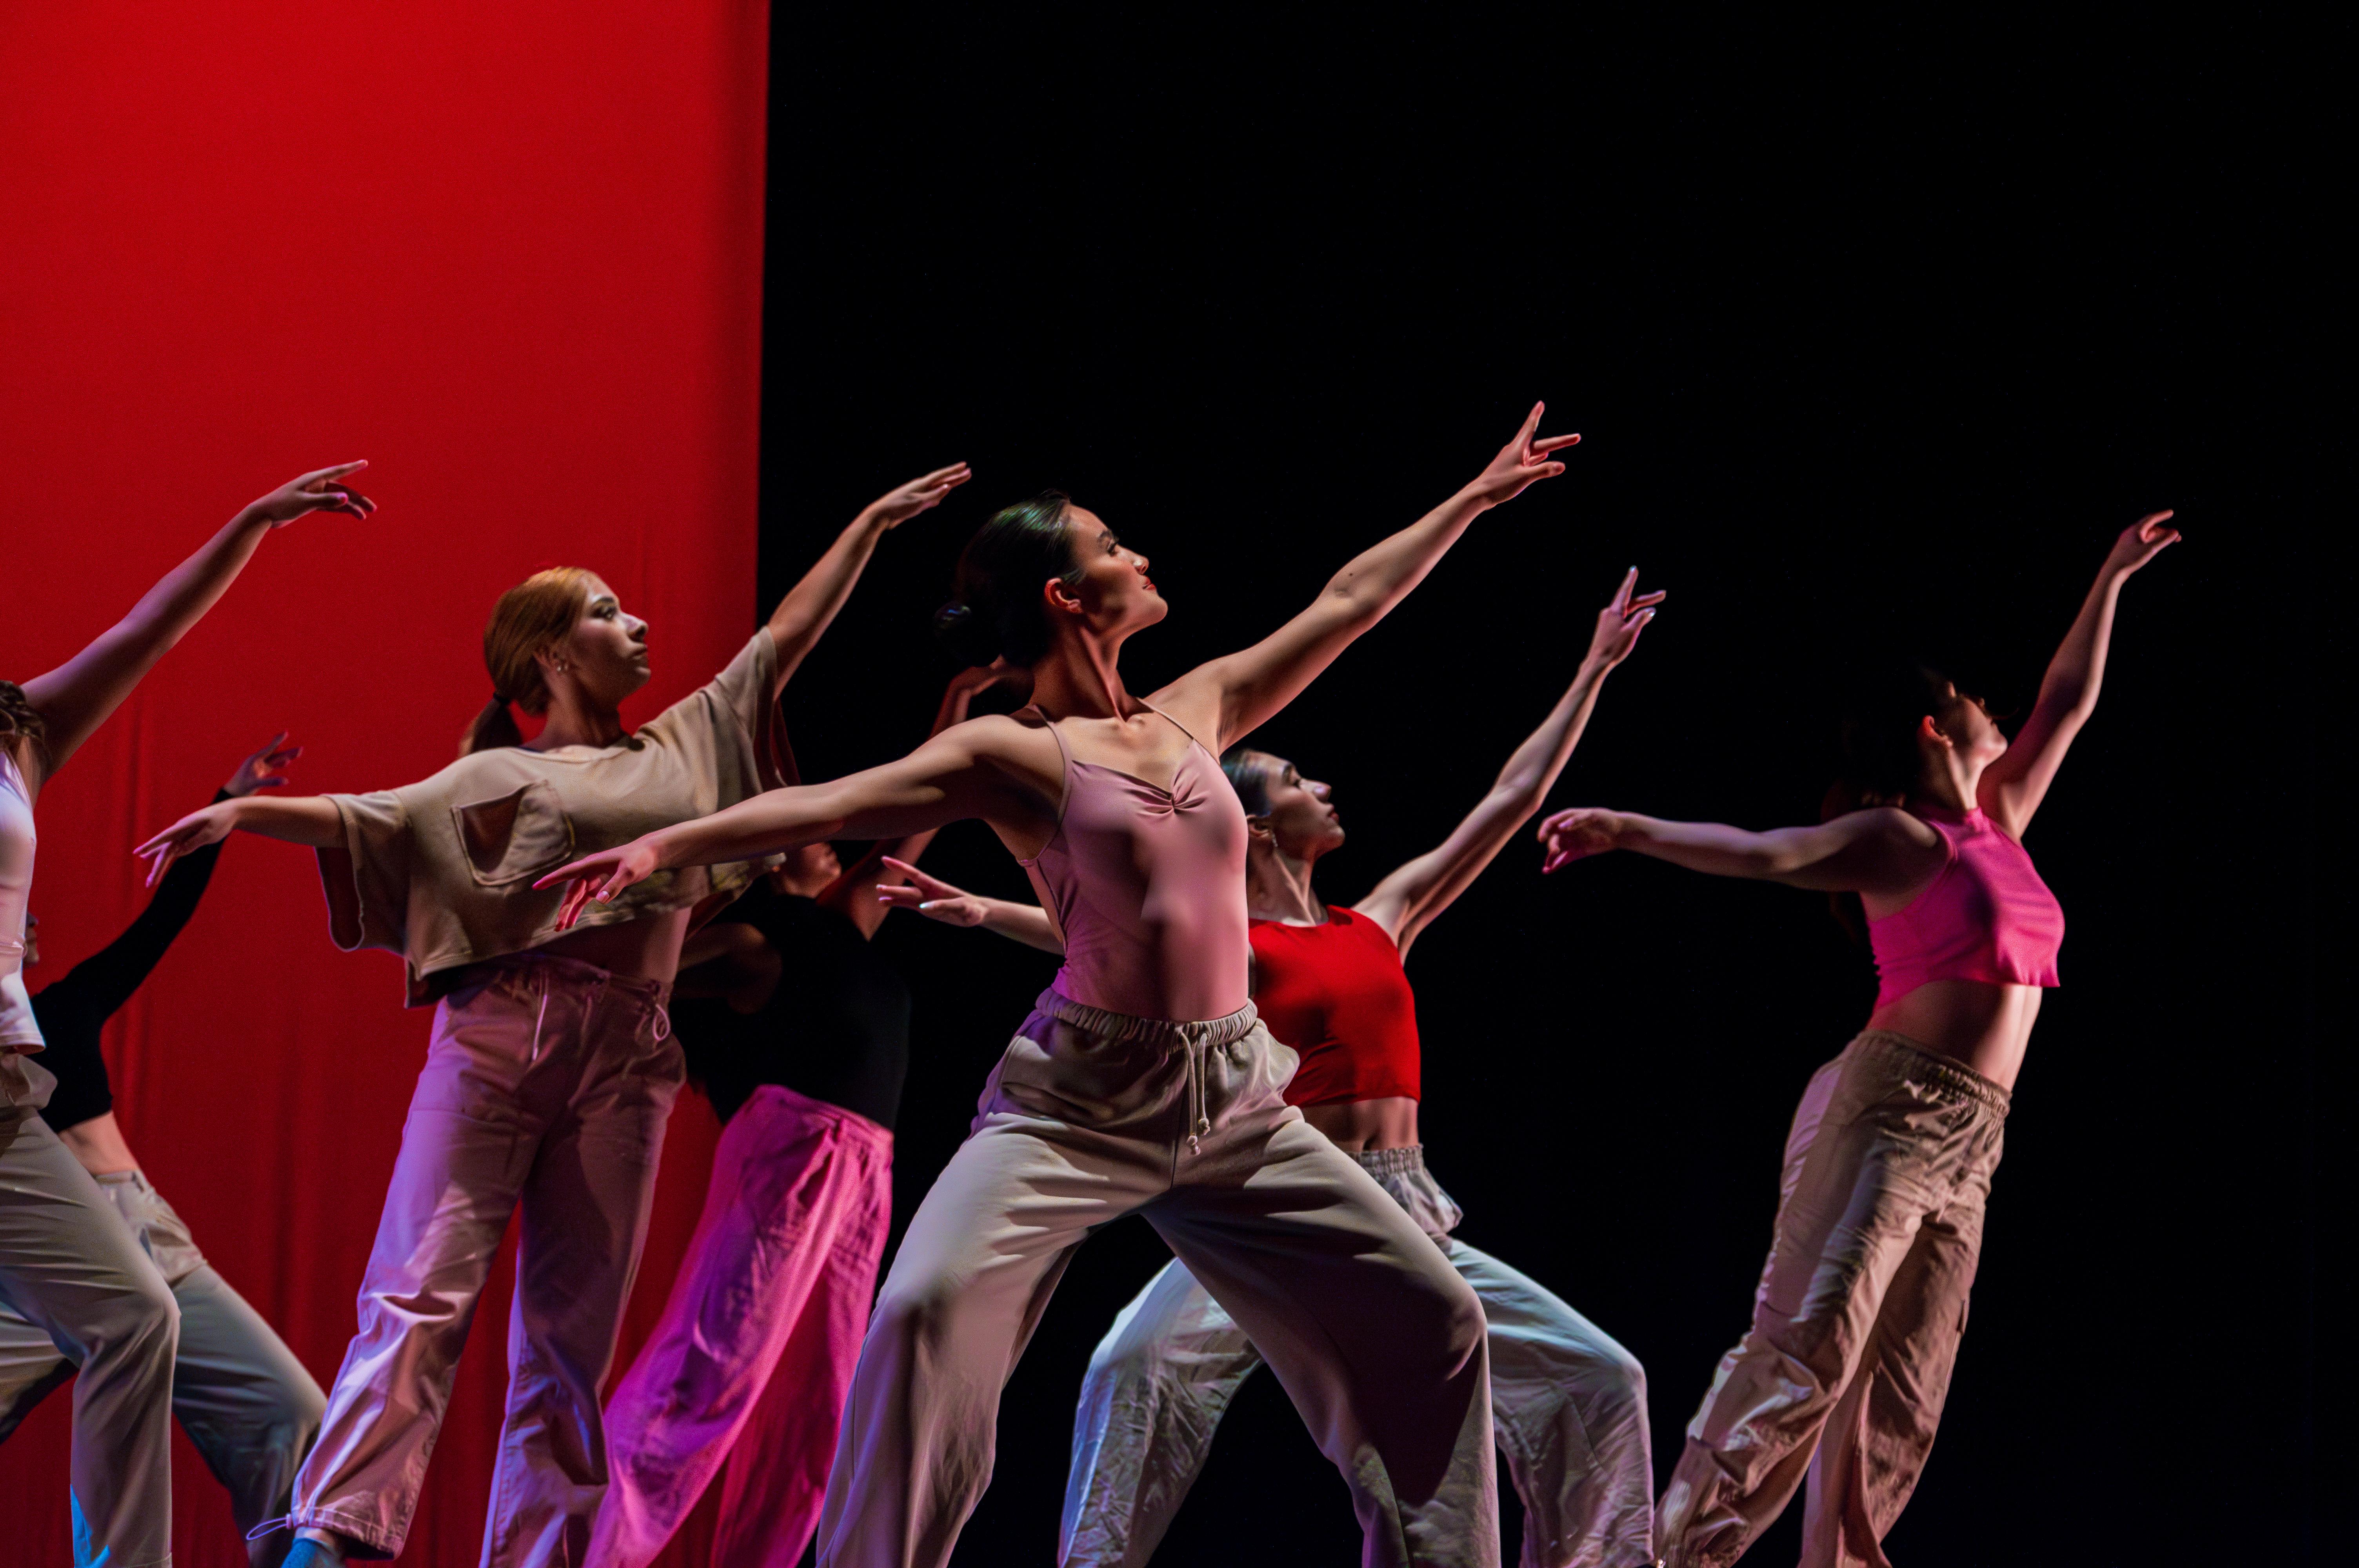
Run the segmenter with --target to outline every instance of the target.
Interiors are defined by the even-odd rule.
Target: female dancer
[[[999,1390],[1069,1255],[1094,1226],[1142,1211],[1261,1347],[1353,1494],[1370,1563],[1495,1563],[1497,1548],[1484,1343],[1479,1303],[1400,1206],[1281,1098],[1296,1057],[1270,1039],[1247,1001],[1244,813],[1214,759],[1224,741],[1263,723],[1413,588],[1476,515],[1564,467],[1546,455],[1574,438],[1534,439],[1539,408],[1475,480],[1424,518],[1348,563],[1310,608],[1256,646],[1201,665],[1142,702],[1126,692],[1116,667],[1123,643],[1166,613],[1139,557],[1092,513],[1053,494],[998,513],[968,546],[940,626],[971,664],[1000,656],[1032,672],[1032,707],[954,726],[903,760],[826,784],[785,790],[576,862],[542,880],[571,880],[569,912],[677,867],[726,860],[842,835],[886,838],[983,816],[1026,866],[1067,943],[1066,965],[988,1081],[973,1131],[919,1208],[884,1287],[861,1356],[821,1520],[821,1562],[842,1565],[940,1564],[989,1477]]]
[[[1846,730],[1847,781],[1862,807],[1818,826],[1757,833],[1583,807],[1557,814],[1542,825],[1547,867],[1623,848],[1715,874],[1769,879],[1863,898],[1881,986],[1865,1030],[1811,1079],[1791,1125],[1776,1229],[1748,1334],[1722,1361],[1659,1508],[1658,1538],[1674,1568],[1733,1563],[1808,1476],[1804,1563],[1883,1564],[1880,1542],[1904,1506],[1930,1450],[1957,1351],[2009,1098],[2063,935],[2063,916],[2020,841],[2098,694],[2118,594],[2125,581],[2179,537],[2164,511],[2141,519],[2120,535],[2046,674],[2034,710],[2011,747],[1978,701],[1919,665],[1898,671],[1871,692]]]
[[[141,1564],[169,1561],[169,1424],[179,1313],[172,1295],[98,1184],[40,1117],[55,1081],[32,1057],[45,1044],[22,980],[27,905],[35,862],[34,804],[48,783],[158,662],[224,593],[267,534],[319,509],[366,518],[374,504],[339,481],[366,465],[353,462],[308,473],[244,508],[201,548],[167,576],[122,620],[60,666],[17,686],[0,682],[0,1299],[81,1366],[75,1388],[71,1477],[78,1562]]]
[[[847,872],[828,843],[803,845],[683,947],[676,999],[672,1012],[690,1080],[703,1088],[724,1124],[699,1227],[656,1329],[605,1406],[613,1471],[586,1560],[612,1568],[637,1568],[658,1556],[725,1464],[726,1476],[711,1561],[720,1568],[795,1564],[813,1532],[890,1222],[892,1132],[908,1065],[910,994],[899,973],[868,946],[887,911],[876,892],[928,846],[930,831],[875,848]],[[962,670],[945,691],[931,734],[965,720],[973,696],[1014,674],[1000,666]]]
[[[1459,896],[1544,799],[1579,740],[1606,675],[1631,653],[1662,593],[1636,598],[1635,568],[1600,616],[1580,672],[1547,719],[1513,754],[1489,793],[1439,848],[1397,868],[1351,910],[1331,908],[1311,889],[1315,863],[1346,840],[1328,786],[1266,752],[1233,751],[1223,765],[1248,813],[1247,883],[1255,1002],[1276,1038],[1301,1057],[1285,1098],[1375,1178],[1437,1242],[1482,1302],[1489,1329],[1491,1394],[1496,1437],[1527,1511],[1522,1560],[1527,1568],[1644,1568],[1652,1563],[1653,1487],[1643,1369],[1618,1344],[1534,1281],[1451,1237],[1462,1213],[1427,1171],[1418,1132],[1420,1068],[1414,997],[1402,968],[1409,945]],[[1079,1404],[1059,1561],[1071,1568],[1145,1568],[1201,1469],[1227,1404],[1262,1359],[1245,1333],[1175,1259],[1124,1310],[1093,1355]],[[905,866],[914,883],[882,889],[882,900],[952,924],[986,926],[1054,952],[1058,943],[1044,909],[973,896]]]
[[[140,916],[114,941],[31,997],[32,1008],[48,1045],[41,1063],[57,1082],[41,1117],[97,1183],[179,1309],[179,1336],[170,1391],[171,1410],[231,1496],[233,1516],[241,1532],[287,1507],[297,1466],[315,1438],[325,1398],[299,1360],[250,1305],[206,1262],[179,1217],[147,1181],[117,1123],[101,1037],[104,1023],[138,989],[194,913],[221,850],[215,844],[174,865]],[[0,1442],[52,1390],[75,1372],[75,1360],[46,1334],[0,1300]],[[280,735],[244,761],[214,799],[238,798],[287,782],[281,770],[300,753]],[[266,1539],[249,1543],[249,1559],[258,1568],[283,1559],[288,1542]],[[24,963],[38,965],[38,933],[28,916]]]
[[[296,1487],[294,1564],[396,1553],[402,1546],[475,1303],[512,1211],[523,1207],[507,1408],[488,1512],[484,1564],[581,1563],[607,1476],[598,1397],[644,1235],[665,1120],[683,1072],[662,1006],[693,905],[745,885],[753,868],[663,877],[560,936],[557,896],[537,893],[532,879],[583,843],[606,843],[745,799],[777,776],[766,761],[777,694],[837,612],[884,533],[936,503],[967,476],[962,464],[913,480],[866,507],[716,679],[626,736],[617,708],[648,678],[646,628],[593,574],[571,568],[543,571],[502,596],[484,634],[494,696],[473,725],[459,762],[422,783],[373,795],[232,800],[185,817],[141,847],[158,870],[238,828],[316,848],[339,946],[377,946],[404,957],[410,1004],[440,1003],[359,1303],[359,1325]],[[538,738],[522,745],[509,705],[548,717]]]

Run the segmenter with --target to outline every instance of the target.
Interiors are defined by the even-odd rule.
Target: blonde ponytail
[[[483,654],[494,694],[462,735],[461,754],[522,743],[523,737],[510,705],[534,716],[546,712],[549,698],[536,656],[566,638],[587,610],[593,574],[584,568],[568,567],[541,570],[501,595],[484,632]]]

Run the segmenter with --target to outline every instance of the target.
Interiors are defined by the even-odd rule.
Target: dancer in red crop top
[[[1093,1227],[1143,1212],[1262,1349],[1353,1496],[1369,1564],[1495,1564],[1498,1552],[1485,1336],[1480,1302],[1396,1201],[1282,1098],[1296,1059],[1260,1025],[1247,999],[1245,820],[1215,760],[1222,747],[1268,719],[1414,587],[1476,516],[1564,467],[1548,455],[1578,438],[1537,438],[1538,407],[1478,477],[1422,519],[1348,562],[1308,609],[1255,646],[1199,666],[1143,701],[1126,692],[1116,664],[1125,640],[1166,614],[1142,556],[1124,548],[1100,517],[1054,493],[999,513],[971,541],[937,629],[970,664],[1003,657],[1031,671],[1033,707],[952,726],[903,760],[826,784],[777,790],[568,866],[542,881],[573,880],[568,914],[669,866],[727,861],[833,837],[897,837],[976,816],[991,823],[1060,923],[1069,959],[987,1083],[972,1132],[919,1208],[883,1287],[855,1373],[820,1527],[821,1564],[913,1568],[943,1563],[990,1475],[999,1393],[1066,1260]]]
[[[1653,1485],[1643,1369],[1625,1349],[1540,1284],[1453,1237],[1461,1211],[1427,1171],[1418,1132],[1420,1066],[1415,1000],[1402,965],[1407,949],[1537,810],[1576,745],[1606,675],[1630,653],[1662,594],[1635,598],[1635,568],[1601,614],[1578,675],[1544,722],[1512,755],[1491,790],[1440,846],[1397,869],[1353,909],[1330,908],[1311,888],[1316,862],[1346,841],[1330,787],[1268,752],[1236,749],[1223,764],[1248,814],[1247,889],[1255,1003],[1272,1034],[1301,1057],[1285,1097],[1375,1178],[1426,1231],[1482,1302],[1488,1327],[1495,1431],[1526,1511],[1522,1562],[1529,1568],[1640,1568],[1652,1563]],[[1093,1356],[1079,1402],[1059,1563],[1066,1568],[1141,1568],[1150,1561],[1208,1455],[1215,1429],[1238,1389],[1263,1361],[1251,1338],[1177,1259],[1125,1308]],[[957,925],[984,925],[1053,952],[1057,937],[1043,909],[977,897],[905,866],[912,883],[879,891],[882,901]]]
[[[1760,833],[1585,808],[1559,813],[1542,825],[1548,870],[1612,849],[1630,849],[1701,871],[1861,896],[1882,985],[1865,1031],[1810,1080],[1789,1134],[1776,1234],[1747,1335],[1722,1361],[1660,1506],[1658,1536],[1674,1568],[1733,1563],[1809,1475],[1804,1564],[1884,1563],[1880,1542],[1907,1501],[1931,1444],[1961,1335],[2008,1100],[2045,989],[2055,984],[2063,916],[2020,843],[2070,744],[2095,706],[2121,585],[2179,537],[2162,511],[2120,535],[2046,675],[2034,709],[2011,746],[1978,701],[1920,665],[1896,670],[1865,692],[1844,733],[1852,810],[1821,825]]]

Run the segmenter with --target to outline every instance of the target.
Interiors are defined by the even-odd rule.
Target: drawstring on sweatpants
[[[1182,1040],[1189,1099],[1190,1130],[1187,1137],[1191,1157],[1201,1154],[1200,1135],[1212,1131],[1212,1125],[1207,1115],[1203,1080],[1203,1053],[1210,1048],[1192,1025],[1186,1028]]]
[[[528,1064],[537,1063],[539,1045],[551,989],[549,978],[545,974],[542,978],[542,994],[534,1033],[528,1053]]]

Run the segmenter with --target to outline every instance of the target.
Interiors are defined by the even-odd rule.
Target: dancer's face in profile
[[[1327,783],[1305,777],[1294,763],[1267,753],[1254,753],[1264,770],[1265,790],[1270,806],[1266,815],[1248,819],[1256,842],[1266,835],[1273,846],[1294,860],[1310,860],[1341,846],[1346,838]]]
[[[1070,506],[1065,518],[1083,580],[1073,590],[1059,589],[1069,605],[1076,600],[1085,623],[1101,633],[1126,634],[1160,622],[1169,610],[1149,577],[1147,557],[1122,544],[1103,520],[1084,507]]]
[[[564,642],[549,654],[562,664],[587,697],[607,709],[614,708],[647,683],[651,672],[647,642],[647,622],[625,611],[613,589],[600,579],[592,579],[583,612]]]
[[[2006,752],[2008,741],[1990,715],[1982,698],[1960,692],[1953,681],[1947,684],[1947,701],[1942,711],[1934,716],[1935,726],[1950,749],[1967,768],[1977,773]],[[1940,744],[1927,738],[1928,745]]]

